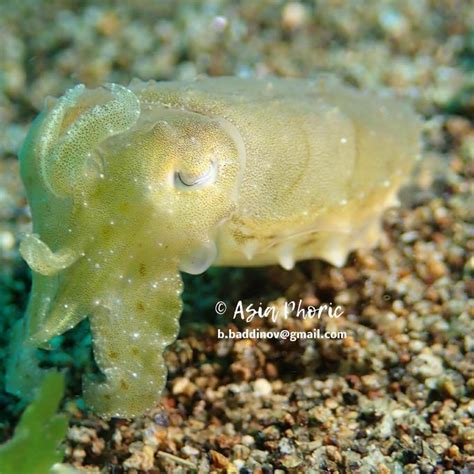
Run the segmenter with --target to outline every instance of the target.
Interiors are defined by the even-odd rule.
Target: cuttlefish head
[[[145,240],[158,244],[179,259],[179,268],[183,271],[194,274],[204,272],[217,257],[216,239],[220,225],[231,216],[235,209],[244,161],[244,153],[240,137],[231,123],[219,118],[210,118],[196,113],[157,106],[153,109],[146,111],[132,131],[110,143],[110,155],[115,157],[108,162],[107,169],[113,183],[123,183],[108,190],[115,198],[112,212],[118,215],[130,213],[147,216],[144,231],[148,236]]]
[[[32,345],[43,345],[51,338],[73,327],[85,317],[90,317],[97,363],[106,381],[86,383],[86,397],[97,411],[107,416],[133,416],[153,404],[164,383],[165,370],[161,355],[165,347],[176,337],[182,304],[180,298],[182,287],[179,271],[201,273],[216,260],[219,228],[234,212],[244,165],[244,147],[238,131],[226,120],[156,103],[142,103],[132,90],[111,83],[94,91],[78,85],[59,99],[52,101],[35,122],[20,153],[21,171],[33,217],[33,232],[25,237],[19,249],[33,271],[33,286],[27,313],[28,326],[27,339]],[[150,393],[144,395],[144,382]]]
[[[77,86],[43,112],[32,128],[21,153],[22,174],[32,210],[35,234],[28,237],[20,250],[34,271],[49,276],[62,271],[86,253],[91,246],[111,246],[121,232],[124,241],[138,240],[152,252],[161,249],[178,260],[180,269],[192,273],[201,273],[214,261],[217,252],[215,241],[219,226],[230,217],[235,208],[240,180],[243,171],[245,150],[239,133],[230,122],[181,109],[175,109],[158,104],[142,104],[131,90],[115,84],[110,84],[101,89],[90,90]]]

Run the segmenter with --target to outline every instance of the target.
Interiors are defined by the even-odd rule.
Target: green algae
[[[60,443],[65,437],[68,424],[66,415],[56,413],[64,391],[64,377],[62,373],[52,371],[47,374],[37,392],[35,399],[25,410],[15,430],[14,437],[6,443],[0,446],[0,474],[49,474],[53,465],[62,461],[64,453],[58,447]]]

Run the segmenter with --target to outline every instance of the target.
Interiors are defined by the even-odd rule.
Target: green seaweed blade
[[[68,421],[66,415],[56,413],[64,391],[64,375],[58,372],[52,371],[45,376],[34,400],[25,410],[15,430],[14,437],[6,443],[0,446],[0,474],[49,474],[53,465],[62,461],[64,453],[57,447],[65,437],[68,425]]]

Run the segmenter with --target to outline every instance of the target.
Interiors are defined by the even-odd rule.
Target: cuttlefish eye
[[[217,164],[215,161],[211,161],[209,168],[205,172],[201,174],[197,174],[192,172],[181,170],[175,172],[174,177],[174,183],[176,188],[183,189],[195,189],[200,188],[207,185],[215,183],[217,176]]]

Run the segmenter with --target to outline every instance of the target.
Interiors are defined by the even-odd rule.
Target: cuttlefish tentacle
[[[46,277],[40,275],[36,275],[33,281],[31,298],[31,302],[36,304],[30,304],[27,309],[28,327],[28,337],[26,341],[29,345],[33,345],[46,347],[48,341],[52,338],[62,334],[75,326],[85,318],[87,314],[80,310],[80,306],[75,303],[74,299],[66,296],[71,293],[63,290],[66,279],[58,282],[56,278]]]
[[[64,287],[71,286],[75,281],[64,278],[66,269],[66,275],[72,275],[70,270],[81,256],[80,252],[67,246],[54,253],[36,234],[27,234],[23,239],[20,245],[20,252],[34,273],[30,303],[27,310],[28,328],[28,337],[26,341],[29,345],[45,346],[46,342],[53,337],[60,335],[80,322],[86,316],[77,312],[77,306],[69,292],[64,291]]]
[[[51,305],[55,298],[57,291],[57,277],[48,277],[38,274],[33,274],[33,278],[29,304],[27,308],[26,317],[27,324],[26,325],[25,339],[24,343],[29,346],[46,347],[49,339],[55,335],[59,334],[64,324],[61,324],[61,328],[50,325],[50,313]],[[61,316],[67,316],[64,312]],[[68,318],[60,318],[63,321]]]
[[[77,260],[79,254],[71,249],[66,247],[54,253],[36,234],[28,234],[22,239],[20,246],[20,253],[33,271],[45,276],[53,276],[57,274],[61,271],[67,268]]]

